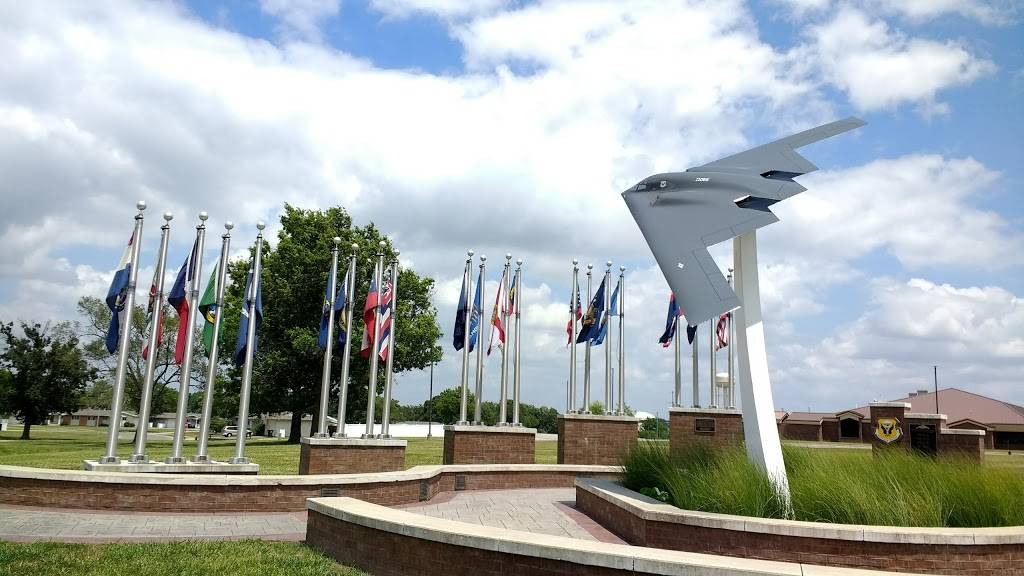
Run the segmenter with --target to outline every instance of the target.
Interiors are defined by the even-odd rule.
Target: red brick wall
[[[905,408],[878,406],[870,406],[870,426],[869,437],[871,441],[873,450],[901,450],[910,451],[910,446],[909,430],[905,416]],[[899,426],[902,431],[902,436],[898,439],[888,444],[878,439],[874,434],[878,420],[883,418],[896,418]]]
[[[533,464],[535,460],[535,452],[536,434],[530,433],[492,432],[457,430],[444,430],[443,464]]]
[[[624,455],[635,447],[638,441],[638,422],[634,419],[575,418],[558,416],[557,463],[565,464],[620,465]]]
[[[940,545],[884,543],[777,535],[684,525],[640,518],[628,511],[577,487],[576,507],[580,510],[633,545],[727,556],[856,568],[917,573],[981,576],[1024,576],[1024,549],[1019,545]]]
[[[968,422],[950,426],[950,428],[957,429],[972,429],[985,430],[986,432],[984,445],[986,449],[993,449],[993,437],[992,430],[988,429],[982,427]]]
[[[984,458],[985,440],[985,436],[966,435],[956,434],[940,434],[938,438],[938,447],[939,455],[944,456],[963,457],[980,464]]]
[[[821,428],[818,424],[806,423],[796,423],[782,422],[780,433],[783,439],[805,441],[818,441]]]
[[[821,426],[822,440],[826,441],[837,442],[839,439],[839,426],[837,420],[823,420]]]
[[[405,470],[405,446],[316,445],[302,443],[300,449],[299,474],[332,474],[371,473]]]
[[[671,411],[670,416],[670,425],[669,429],[670,443],[670,449],[674,454],[697,446],[722,447],[742,446],[744,442],[742,418],[741,414],[724,414],[710,413],[705,415],[698,413]],[[715,422],[715,433],[695,432],[695,426],[697,418],[713,418]]]

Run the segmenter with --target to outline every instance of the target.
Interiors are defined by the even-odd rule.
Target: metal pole
[[[347,406],[347,398],[349,383],[350,359],[354,307],[356,262],[358,244],[352,243],[349,266],[346,276],[346,303],[345,307],[346,329],[346,340],[343,347],[342,370],[339,385],[338,426],[334,437],[343,439],[347,436],[345,431]]]
[[[262,249],[264,241],[262,233],[265,227],[264,221],[258,221],[256,225],[258,232],[256,240],[251,291],[248,297],[248,316],[249,320],[247,325],[246,342],[237,426],[235,456],[228,461],[232,464],[246,464],[251,463],[245,455],[245,449],[246,437],[249,432],[248,423],[252,373],[252,366],[255,352],[254,348],[256,324],[256,304],[260,291],[260,279],[262,263]]]
[[[328,308],[327,340],[323,358],[321,390],[318,414],[317,432],[312,435],[316,438],[329,438],[327,422],[327,412],[329,405],[329,400],[331,369],[331,363],[333,354],[334,336],[335,303],[337,291],[337,265],[339,245],[341,241],[341,237],[333,237],[334,246],[331,251],[331,266],[329,272],[328,293],[324,303]]]
[[[381,438],[390,438],[389,430],[390,420],[390,402],[392,397],[393,377],[393,365],[395,350],[395,344],[397,336],[398,260],[401,251],[395,250],[394,257],[391,266],[391,320],[390,335],[388,345],[388,357],[386,363],[383,413],[381,434]]]
[[[730,410],[735,408],[735,357],[734,353],[735,347],[735,324],[732,312],[728,312],[728,344],[727,348],[728,356],[728,371],[729,377],[727,406]],[[729,275],[728,279],[731,287],[734,283],[733,268],[729,268]]]
[[[430,369],[429,390],[428,405],[427,403],[428,411],[428,432],[427,437],[430,438],[432,437],[432,418],[433,380],[434,362],[431,362]]]
[[[147,339],[148,355],[146,361],[135,448],[129,462],[134,463],[148,463],[149,459],[145,452],[152,395],[152,391],[156,362],[159,354],[158,343],[162,326],[161,317],[164,298],[164,280],[166,257],[170,228],[169,223],[173,217],[172,213],[166,211],[163,215],[165,223],[161,228],[161,240],[155,272],[156,293],[154,297],[152,324]]]
[[[716,350],[715,352],[717,333],[717,317],[713,317],[709,322],[710,333],[709,337],[710,347],[709,353],[710,379],[710,408],[717,408],[716,377]]]
[[[514,278],[513,284],[515,288],[515,330],[514,334],[515,340],[513,356],[513,405],[512,426],[521,426],[520,418],[521,368],[520,346],[521,340],[521,312],[522,298],[521,277],[522,259],[517,259],[516,263],[517,267]]]
[[[691,346],[692,350],[692,400],[694,408],[700,408],[699,381],[699,339],[696,332]],[[679,330],[677,329],[676,333],[679,337]]]
[[[583,401],[583,407],[582,412],[585,414],[590,414],[590,379],[591,341],[589,333],[585,347],[584,370]],[[587,279],[587,310],[589,313],[592,297],[592,264],[588,264]]]
[[[496,311],[500,316],[505,336],[505,341],[501,347],[500,401],[499,405],[498,426],[507,426],[508,369],[508,322],[507,305],[509,282],[509,274],[511,266],[511,254],[506,254],[506,261],[500,281],[502,285],[499,289],[499,301],[495,305],[499,307]]]
[[[935,408],[936,414],[939,414],[939,403],[937,383],[937,365],[934,365],[933,368],[934,396],[935,394]]]
[[[568,386],[567,408],[566,413],[576,413],[576,345],[575,341],[577,320],[576,319],[578,309],[577,305],[578,299],[578,274],[579,268],[577,259],[573,259],[573,268],[571,288],[570,307],[570,332],[569,336],[570,356],[570,372]]]
[[[208,449],[208,439],[210,432],[210,421],[212,417],[212,410],[215,394],[215,386],[218,364],[218,343],[223,311],[227,268],[230,246],[230,231],[233,227],[233,223],[229,221],[224,224],[226,231],[222,236],[222,246],[215,286],[215,307],[211,349],[209,354],[204,395],[203,409],[196,455],[192,458],[193,462],[202,463],[209,462]]]
[[[486,307],[486,286],[485,282],[486,274],[486,255],[481,255],[479,264],[478,289],[480,293],[480,316],[477,324],[476,353],[475,386],[475,395],[473,424],[482,425],[483,365],[483,344],[482,339],[484,332],[484,320],[483,313]],[[468,295],[469,313],[469,319],[475,314],[475,297],[472,293]],[[470,319],[470,327],[472,322]]]
[[[462,425],[470,424],[467,420],[468,380],[469,350],[469,333],[470,319],[472,315],[473,300],[472,281],[470,272],[471,270],[473,251],[468,249],[465,266],[463,288],[466,292],[467,306],[467,312],[464,316],[464,334],[462,352],[461,392],[460,405],[460,417],[457,424]]]
[[[605,348],[605,390],[604,401],[606,414],[614,414],[613,404],[614,406],[612,391],[612,357],[610,341],[610,334],[606,334],[603,344]],[[604,314],[609,333],[611,326],[610,308],[611,296],[610,277],[612,262],[608,261],[606,264],[606,271],[604,281],[605,288],[604,297]]]
[[[674,361],[674,387],[673,406],[681,406],[681,362],[680,339],[680,329],[677,316],[675,320],[676,325],[673,337]]]
[[[200,224],[196,227],[197,233],[197,250],[193,261],[194,271],[188,293],[186,295],[189,311],[184,353],[179,372],[179,395],[171,455],[165,459],[166,464],[183,464],[188,461],[182,454],[190,389],[191,373],[195,332],[194,322],[199,298],[199,284],[202,272],[202,258],[205,245],[206,221],[209,215],[205,212],[199,212]]]
[[[112,396],[111,414],[108,426],[108,433],[105,454],[97,460],[101,464],[116,464],[120,462],[117,453],[127,360],[129,351],[132,320],[134,308],[141,237],[144,219],[143,212],[146,207],[145,201],[138,201],[136,205],[139,212],[135,217],[134,229],[131,241],[129,280],[126,290],[124,304],[125,320],[120,327],[118,350],[118,359],[115,375],[115,381]]]
[[[620,266],[619,289],[618,304],[619,312],[618,359],[618,408],[617,413],[620,415],[625,415],[624,388],[625,381],[624,352],[624,275],[625,266]]]
[[[378,377],[378,351],[380,331],[380,294],[382,290],[382,283],[384,259],[383,251],[386,245],[386,241],[380,241],[374,273],[374,281],[378,291],[377,304],[374,308],[374,333],[370,341],[371,348],[370,353],[370,369],[367,394],[366,428],[362,438],[374,438],[374,432],[373,428],[375,415],[376,386]]]

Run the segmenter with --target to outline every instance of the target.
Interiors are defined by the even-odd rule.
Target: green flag
[[[199,310],[204,319],[204,325],[202,334],[203,344],[209,357],[213,344],[213,328],[215,319],[216,307],[216,277],[218,269],[216,265],[211,272],[210,278],[199,304]]]

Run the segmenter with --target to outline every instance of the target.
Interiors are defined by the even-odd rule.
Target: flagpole
[[[588,332],[588,337],[586,342],[584,364],[583,407],[582,413],[586,414],[590,414],[590,375],[591,353],[591,340]],[[592,272],[593,264],[588,264],[587,279],[587,309],[589,314],[592,297]]]
[[[521,329],[520,331],[521,317],[522,291],[521,288],[521,271],[523,260],[518,258],[516,262],[517,266],[513,283],[515,291],[515,298],[514,302],[515,310],[515,338],[513,362],[513,405],[512,426],[521,426],[520,417],[520,394],[521,390],[520,383],[521,376],[520,353]]]
[[[577,304],[578,298],[578,274],[579,268],[577,259],[572,259],[573,266],[570,302],[570,332],[569,336],[570,354],[570,372],[567,393],[567,408],[566,413],[576,413],[576,346],[575,342],[576,334],[576,318],[578,310]]]
[[[258,221],[256,225],[258,232],[256,240],[251,287],[247,305],[248,319],[246,337],[246,342],[237,426],[235,456],[228,461],[232,464],[249,464],[250,460],[245,455],[246,436],[249,432],[248,422],[253,360],[255,352],[254,348],[256,325],[256,305],[260,292],[260,278],[262,263],[262,249],[264,241],[262,232],[265,228],[264,221]]]
[[[678,321],[678,316],[673,320],[675,327],[673,335],[674,368],[674,391],[673,406],[681,406],[681,361],[680,338],[680,331]]]
[[[483,365],[483,346],[482,337],[484,332],[483,317],[483,312],[486,306],[486,255],[481,254],[480,258],[478,282],[478,288],[480,295],[480,314],[477,324],[475,381],[475,395],[473,424],[482,425]],[[475,296],[472,291],[467,296],[469,326],[472,327],[472,318],[476,311]],[[471,338],[471,334],[466,337]]]
[[[112,393],[111,415],[108,424],[108,433],[105,454],[98,461],[102,464],[116,464],[120,462],[117,452],[127,364],[130,344],[131,327],[135,301],[141,238],[144,220],[143,212],[146,208],[146,202],[139,200],[136,205],[138,213],[135,217],[135,222],[131,243],[129,279],[124,300],[125,320],[120,329],[117,366],[115,373],[115,381]]]
[[[612,357],[610,341],[610,335],[606,334],[603,344],[605,348],[605,414],[614,414],[613,406],[612,383]],[[610,316],[611,298],[610,278],[612,262],[607,260],[604,282],[605,289],[604,296],[604,315],[609,333],[611,320]]]
[[[717,334],[717,317],[709,320],[710,336],[709,364],[710,368],[710,408],[717,408],[717,400],[715,376],[716,368],[716,352],[715,350]]]
[[[355,294],[355,279],[358,244],[352,243],[349,268],[345,278],[346,286],[346,303],[345,307],[346,317],[346,340],[343,348],[342,369],[339,387],[338,426],[334,437],[343,439],[347,436],[345,430],[345,422],[347,407],[347,397],[348,393],[353,316],[354,309],[352,305]]]
[[[470,423],[467,420],[468,380],[469,350],[468,351],[469,337],[469,321],[472,314],[472,287],[471,270],[473,250],[468,250],[465,265],[463,287],[465,291],[467,303],[467,313],[463,316],[464,336],[463,334],[461,385],[460,412],[459,425],[465,425]]]
[[[381,438],[390,438],[389,430],[390,418],[390,402],[392,397],[393,377],[393,365],[396,339],[397,335],[398,259],[401,251],[395,250],[391,266],[391,318],[390,335],[388,345],[388,357],[386,363],[384,398]]]
[[[367,394],[366,428],[362,438],[374,438],[374,432],[373,428],[375,415],[376,387],[378,376],[378,357],[377,348],[379,344],[380,328],[380,304],[383,287],[382,283],[384,260],[384,249],[387,243],[382,240],[379,244],[376,266],[374,272],[374,280],[377,291],[376,302],[374,309],[374,319],[373,336],[370,340],[370,369]]]
[[[188,279],[188,273],[186,269],[186,280],[189,284],[189,290],[186,297],[189,312],[187,321],[188,325],[185,335],[185,349],[179,371],[179,395],[171,455],[165,459],[165,464],[183,464],[188,461],[182,454],[186,423],[186,414],[190,393],[191,370],[193,359],[193,352],[195,331],[194,322],[199,294],[198,287],[202,271],[203,252],[205,245],[206,221],[209,215],[204,211],[199,213],[200,224],[196,227],[197,233],[197,249],[194,261],[189,263],[193,265],[194,271],[190,283]]]
[[[618,305],[619,309],[618,368],[618,408],[617,413],[620,415],[625,415],[624,388],[625,381],[624,372],[624,304],[624,274],[625,266],[620,266]]]
[[[693,341],[691,345],[692,351],[692,400],[694,408],[700,408],[699,381],[699,340],[698,336],[699,328],[698,324],[693,332],[695,332]]]
[[[511,267],[511,254],[507,252],[503,273],[500,280],[499,297],[496,301],[496,312],[501,319],[502,329],[506,331],[505,341],[501,343],[501,362],[500,395],[498,426],[507,426],[508,369],[508,321],[507,306],[509,283],[508,277]]]
[[[328,316],[326,346],[323,357],[322,378],[317,431],[312,437],[319,438],[330,438],[327,423],[327,413],[329,406],[329,400],[331,369],[334,341],[335,302],[337,297],[337,269],[339,246],[342,238],[335,236],[333,240],[333,246],[331,252],[331,265],[329,273],[328,298],[325,303],[328,307]]]
[[[727,348],[728,356],[728,372],[729,376],[728,393],[728,400],[727,404],[729,409],[735,409],[735,382],[734,359],[734,352],[735,344],[733,315],[731,311],[728,314],[728,344]],[[729,275],[728,280],[731,288],[734,284],[733,268],[729,268]]]
[[[161,238],[155,273],[156,289],[152,320],[152,325],[148,334],[146,347],[148,351],[145,368],[136,438],[135,449],[129,461],[133,463],[148,463],[149,459],[145,452],[152,395],[152,390],[156,361],[159,354],[158,343],[162,326],[161,318],[164,294],[164,280],[166,255],[169,239],[170,222],[173,218],[172,212],[165,212],[163,216],[165,223],[161,228]]]
[[[215,287],[215,302],[214,321],[212,329],[212,341],[208,361],[204,394],[203,411],[200,424],[200,432],[197,441],[197,452],[191,461],[199,463],[205,463],[210,461],[208,454],[208,439],[210,431],[210,422],[215,393],[215,386],[218,364],[218,342],[224,304],[225,283],[230,244],[230,232],[233,227],[233,223],[229,221],[224,224],[226,231],[222,236],[222,245]]]

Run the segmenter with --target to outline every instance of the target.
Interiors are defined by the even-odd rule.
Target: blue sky
[[[394,236],[411,266],[438,279],[435,302],[446,333],[454,311],[463,250],[514,254],[527,260],[525,400],[562,407],[562,387],[568,368],[562,341],[570,258],[627,265],[633,307],[627,326],[629,404],[652,412],[665,410],[672,359],[657,346],[667,288],[617,193],[655,171],[680,170],[814,124],[854,114],[869,123],[858,131],[802,150],[822,171],[800,179],[810,191],[773,208],[783,221],[760,232],[765,314],[777,406],[830,410],[900,395],[930,382],[930,366],[938,362],[943,383],[1024,403],[1019,373],[1024,366],[1024,203],[1021,199],[1024,80],[1024,14],[1017,2],[973,0],[775,0],[767,2],[505,2],[501,0],[248,0],[155,4],[106,0],[87,6],[42,2],[16,14],[0,8],[0,46],[15,57],[0,73],[0,171],[10,175],[0,187],[11,205],[0,218],[0,231],[13,250],[0,263],[0,317],[68,318],[78,295],[103,293],[129,227],[135,198],[151,202],[142,271],[152,274],[157,211],[176,211],[170,263],[175,270],[189,245],[190,214],[207,209],[215,222],[234,220],[243,239],[259,217],[273,223],[284,200],[307,208],[343,204],[360,221],[374,221]],[[425,373],[400,377],[397,398],[416,402],[425,397]],[[455,384],[457,359],[447,348],[438,385]],[[727,244],[713,251],[723,269],[731,258]],[[497,376],[488,369],[487,391],[494,396]]]

